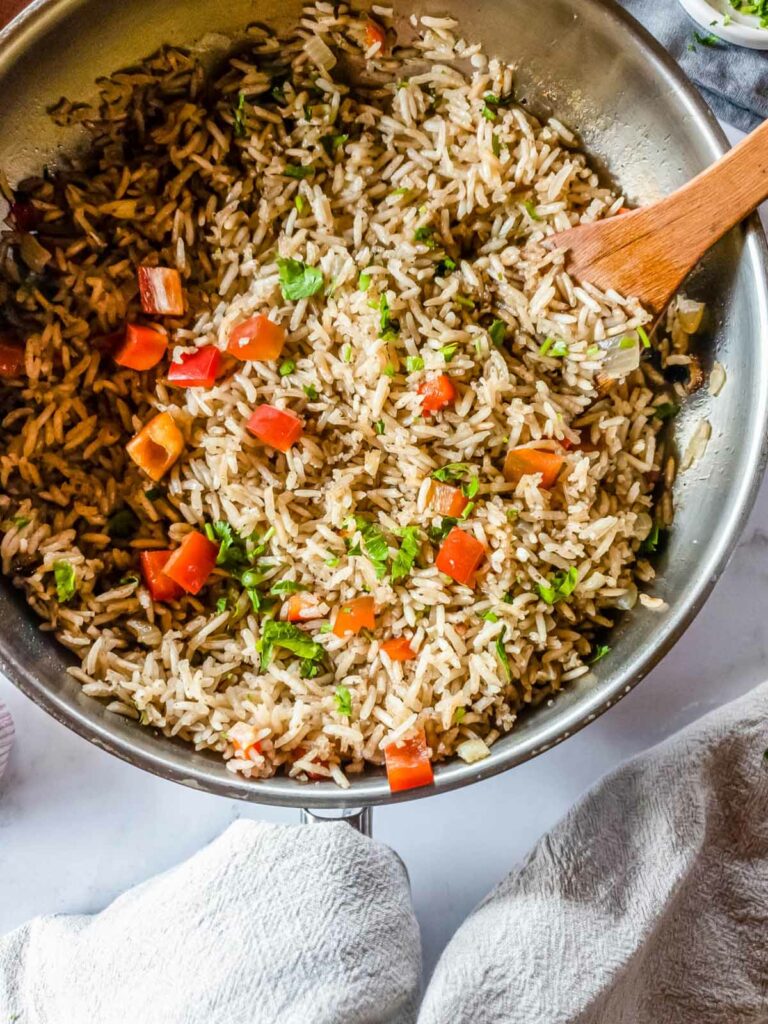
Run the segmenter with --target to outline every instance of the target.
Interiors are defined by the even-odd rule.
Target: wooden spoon
[[[662,312],[689,272],[709,248],[768,197],[768,125],[766,121],[715,163],[672,194],[652,204],[606,220],[585,224],[550,237],[546,244],[569,250],[565,268],[577,278],[603,289],[612,288],[624,295],[636,297],[657,317]]]

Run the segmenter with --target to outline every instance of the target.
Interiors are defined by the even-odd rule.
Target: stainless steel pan
[[[521,763],[585,726],[635,686],[677,640],[702,605],[727,561],[755,497],[765,460],[768,413],[768,306],[765,243],[756,220],[722,241],[688,284],[689,295],[706,300],[709,310],[705,362],[720,361],[727,370],[727,383],[719,398],[699,393],[674,424],[681,448],[702,416],[709,418],[714,432],[705,457],[676,483],[676,521],[655,589],[671,606],[662,617],[639,607],[616,628],[609,657],[549,706],[536,709],[479,764],[467,765],[459,760],[437,767],[434,787],[392,796],[382,771],[370,771],[344,792],[326,782],[304,785],[284,777],[255,782],[234,777],[219,760],[148,731],[105,710],[64,673],[69,655],[39,629],[32,614],[7,584],[0,594],[0,668],[30,697],[67,726],[130,763],[187,785],[239,799],[308,808],[349,808],[421,797],[475,782]],[[468,38],[481,40],[488,50],[520,64],[518,92],[536,112],[550,110],[580,132],[605,174],[616,180],[633,202],[648,202],[680,185],[722,153],[726,142],[711,114],[668,56],[612,2],[593,0],[481,0],[468,6],[460,0],[405,0],[396,7],[403,20],[414,10],[458,16]],[[0,35],[0,164],[14,181],[54,158],[57,149],[77,142],[52,126],[44,110],[62,95],[78,98],[92,95],[94,78],[131,63],[166,42],[220,46],[211,33],[233,34],[253,19],[284,27],[298,17],[299,0],[40,0]]]

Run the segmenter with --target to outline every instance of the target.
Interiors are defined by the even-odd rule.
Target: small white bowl
[[[680,0],[681,4],[691,17],[708,33],[712,33],[725,41],[753,49],[768,50],[768,28],[760,28],[758,19],[754,16],[741,14],[730,5],[729,0]],[[730,16],[730,23],[723,26],[723,20],[726,15]]]

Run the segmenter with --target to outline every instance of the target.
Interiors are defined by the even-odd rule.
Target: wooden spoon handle
[[[624,294],[637,297],[652,312],[660,314],[689,272],[712,245],[768,197],[768,120],[716,162],[674,193],[650,205],[607,220],[584,224],[551,237],[549,243],[570,250],[568,267],[575,276],[603,288],[613,288]]]
[[[684,186],[652,207],[658,217],[656,228],[664,228],[667,234],[658,236],[665,246],[678,251],[687,270],[693,266],[713,244],[768,197],[768,120],[738,144],[723,157]]]

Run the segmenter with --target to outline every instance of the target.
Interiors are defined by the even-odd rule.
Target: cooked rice
[[[666,453],[654,408],[683,394],[661,372],[677,356],[689,361],[688,336],[674,318],[649,359],[623,380],[598,384],[606,343],[650,321],[638,302],[570,280],[560,254],[541,246],[546,234],[619,212],[623,200],[601,184],[568,130],[556,120],[537,121],[521,103],[484,100],[512,96],[513,69],[454,39],[453,21],[426,17],[396,57],[365,53],[363,18],[318,2],[287,40],[252,27],[222,77],[210,84],[196,55],[169,49],[105,81],[94,106],[58,105],[61,124],[81,123],[90,138],[86,156],[22,184],[17,194],[44,215],[36,237],[45,251],[21,255],[17,232],[5,239],[3,297],[5,315],[26,337],[26,378],[4,391],[2,567],[25,591],[30,604],[81,663],[71,674],[113,710],[223,756],[231,769],[258,778],[283,770],[301,779],[327,777],[342,785],[417,724],[425,728],[434,761],[472,740],[471,756],[512,728],[519,714],[584,674],[620,608],[630,608],[654,570],[637,552],[656,518],[669,523],[674,462]],[[279,649],[263,672],[256,647],[262,620],[222,569],[198,596],[154,605],[137,575],[138,550],[175,546],[190,529],[224,519],[242,536],[274,530],[267,554],[272,577],[297,581],[318,597],[323,618],[306,629],[328,652],[321,675],[302,679],[299,659]],[[119,369],[110,358],[108,335],[138,312],[136,266],[146,262],[179,267],[191,314],[169,321],[177,352],[212,343],[225,350],[231,326],[258,311],[286,326],[293,371],[280,377],[277,362],[237,363],[210,390],[169,388],[164,376]],[[430,472],[452,462],[472,462],[481,480],[475,507],[463,525],[489,553],[474,592],[440,575],[426,531],[441,524],[425,503]],[[186,452],[156,489],[125,455],[125,442],[158,410],[169,410],[186,435]],[[354,514],[372,515],[395,551],[402,527],[419,526],[423,542],[416,568],[394,586],[343,532]],[[263,447],[244,430],[245,419],[261,400],[292,409],[307,422],[302,442],[284,456]],[[500,471],[509,445],[563,450],[567,467],[551,492],[530,476],[510,485]],[[365,592],[373,595],[378,616],[375,635],[342,640],[321,627],[341,604]],[[293,257],[322,268],[326,289],[313,299],[286,303],[278,285],[276,257]],[[448,371],[460,387],[455,408],[423,419],[417,385],[435,371]],[[549,606],[536,587],[573,566],[579,582],[570,598]],[[52,567],[63,560],[75,567],[79,589],[71,602],[58,603]],[[380,649],[382,639],[408,636],[417,660],[393,664]],[[109,517],[128,507],[140,524],[133,538],[110,537]],[[305,44],[321,39],[336,58],[332,71],[312,66]],[[382,339],[379,304],[384,295],[401,328],[396,338]],[[505,321],[508,341],[497,349],[487,333],[495,317]],[[564,358],[539,353],[550,335],[568,344]],[[341,683],[351,691],[352,715],[340,714],[335,691]],[[313,175],[286,177],[285,168],[313,164]],[[259,739],[261,752],[235,756],[234,738],[242,748]],[[449,255],[459,267],[436,276],[438,261]],[[405,359],[419,355],[425,368],[408,374]],[[498,657],[506,649],[510,679]]]

